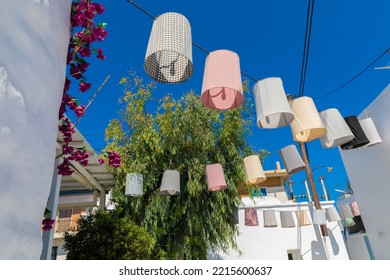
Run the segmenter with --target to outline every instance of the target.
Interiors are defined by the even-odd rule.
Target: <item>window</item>
[[[57,259],[58,247],[59,246],[54,246],[52,247],[51,256],[51,260],[55,260]]]
[[[64,210],[59,210],[59,218],[70,218],[72,214],[72,209],[68,209]]]

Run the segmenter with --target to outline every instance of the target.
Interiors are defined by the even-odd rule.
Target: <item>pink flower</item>
[[[42,220],[42,229],[45,231],[51,230],[55,221],[56,220],[54,220],[50,218],[46,218]]]
[[[90,89],[91,85],[91,83],[87,83],[81,82],[79,85],[79,89],[81,92],[85,92]]]
[[[96,51],[98,51],[97,58],[103,60],[107,57],[103,54],[103,52],[101,48],[97,48],[99,49]]]
[[[81,79],[82,78],[82,74],[80,73],[82,73],[79,69],[78,67],[74,66],[73,65],[70,69],[70,72],[71,76],[72,76],[77,79]]]
[[[104,6],[98,3],[94,3],[93,6],[94,4],[95,9],[98,14],[102,14],[104,11]]]
[[[115,168],[119,167],[121,164],[121,158],[119,154],[114,151],[111,151],[108,156],[108,164],[114,167]]]
[[[78,106],[73,110],[78,118],[79,117],[80,117],[84,115],[85,106],[84,105],[80,105]]]
[[[61,164],[57,166],[59,176],[60,175],[67,176],[71,176],[73,174],[74,170],[70,169],[69,163],[67,159],[65,159]]]
[[[98,162],[101,164],[105,163],[104,162],[104,160],[100,158],[99,157]]]
[[[89,57],[91,54],[91,50],[89,46],[87,47],[81,48],[79,51],[80,55],[83,57]]]

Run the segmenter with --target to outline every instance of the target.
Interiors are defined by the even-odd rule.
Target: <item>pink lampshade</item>
[[[222,190],[226,189],[227,186],[223,170],[222,165],[217,163],[218,164],[211,164],[206,166],[206,173],[208,188],[209,191],[215,191]]]
[[[258,221],[257,210],[254,208],[245,208],[245,225],[248,226],[258,226]]]
[[[354,216],[358,216],[360,215],[360,211],[358,205],[356,201],[355,201],[351,203],[350,206],[352,213]]]
[[[205,66],[202,88],[201,101],[204,105],[212,109],[219,110],[223,110],[235,108],[239,106],[243,103],[244,96],[243,94],[239,58],[236,53],[228,50],[218,50],[208,54],[206,59]]]

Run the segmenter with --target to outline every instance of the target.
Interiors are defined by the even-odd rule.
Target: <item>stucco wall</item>
[[[339,150],[359,207],[372,248],[376,259],[390,259],[390,220],[389,216],[390,210],[389,200],[390,194],[389,178],[388,176],[390,168],[390,85],[388,85],[384,91],[367,107],[368,114],[372,119],[384,143],[365,149],[357,149],[345,151]],[[365,116],[366,112],[361,112],[361,117]]]

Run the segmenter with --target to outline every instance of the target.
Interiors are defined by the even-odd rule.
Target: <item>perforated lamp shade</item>
[[[280,150],[279,153],[286,169],[290,174],[296,173],[304,169],[305,169],[306,166],[298,152],[298,151],[295,145],[288,145]]]
[[[369,143],[361,147],[364,148],[370,147],[381,143],[382,143],[382,140],[379,134],[373,121],[370,117],[369,117],[359,120],[359,122],[365,134],[369,141]]]
[[[243,94],[239,58],[236,53],[228,50],[219,50],[210,52],[206,59],[204,73],[202,88],[201,101],[204,105],[212,109],[219,110],[223,110],[235,108],[239,106],[243,103],[244,96]]]
[[[215,191],[222,190],[226,189],[227,186],[225,178],[223,169],[221,164],[212,164],[206,166],[206,173],[208,188],[209,191]]]
[[[297,213],[296,214],[299,227],[300,226],[304,226],[311,225],[311,222],[309,216],[307,212],[307,210],[299,210],[295,212]]]
[[[312,98],[308,97],[301,97],[292,101],[291,106],[292,111],[294,115],[294,119],[290,124],[294,141],[303,142],[308,142],[316,139],[322,136],[326,133],[326,129],[320,117]]]
[[[267,179],[262,167],[260,159],[258,155],[250,155],[252,156],[248,156],[243,159],[243,165],[245,177],[245,181],[246,185],[255,184],[261,183]]]
[[[285,126],[289,124],[293,121],[294,117],[289,104],[283,87],[282,80],[277,77],[271,77],[259,81],[254,85],[253,90],[257,116],[257,126],[260,128],[277,128]]]
[[[143,175],[141,174],[133,173],[129,173],[128,175],[127,173],[126,180],[125,195],[128,196],[133,196],[138,197],[136,196],[141,196],[143,192]]]
[[[354,216],[351,210],[349,205],[347,204],[342,204],[344,205],[340,205],[339,208],[342,219],[345,220],[349,218],[353,218]]]
[[[344,118],[349,127],[353,133],[355,137],[350,141],[340,146],[342,150],[348,150],[358,148],[370,143],[368,142],[370,142],[361,126],[359,121],[357,117],[355,116],[349,116]]]
[[[335,207],[328,207],[330,208],[325,208],[326,216],[327,216],[327,220],[330,222],[340,221],[341,219],[341,218]]]
[[[163,174],[160,190],[160,194],[163,195],[178,195],[180,192],[180,174],[178,171],[174,170],[166,170]]]
[[[337,109],[331,108],[320,112],[320,116],[325,127],[328,133],[319,138],[323,148],[332,148],[346,143],[350,141],[356,137],[354,135],[342,116]]]
[[[147,48],[144,66],[146,73],[154,80],[161,83],[180,83],[189,79],[193,72],[191,28],[187,19],[182,15],[177,13],[169,12],[159,16],[154,20]]]
[[[263,211],[264,225],[264,227],[277,227],[278,224],[277,223],[275,214],[274,210],[270,209],[268,209]]]
[[[326,225],[326,217],[325,212],[321,209],[314,209],[313,212],[313,223],[317,225]]]
[[[286,228],[295,227],[295,223],[293,218],[292,213],[291,211],[282,211],[280,212],[281,226],[282,228]]]

